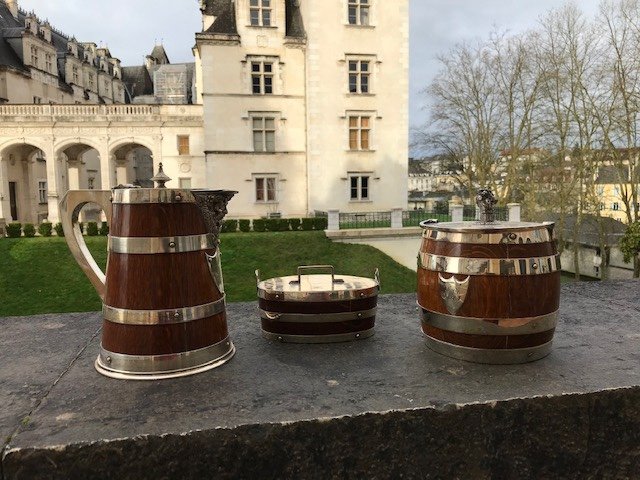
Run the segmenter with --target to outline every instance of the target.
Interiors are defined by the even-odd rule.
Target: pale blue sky
[[[102,42],[110,48],[112,54],[121,59],[125,65],[139,65],[157,42],[162,41],[172,63],[193,61],[191,50],[194,43],[194,32],[201,30],[201,19],[197,0],[19,0],[20,6],[28,10],[33,10],[42,18],[48,18],[52,25],[68,35],[73,35],[80,41]],[[419,92],[427,85],[437,69],[436,54],[445,52],[457,42],[485,37],[494,29],[519,32],[535,26],[539,16],[550,9],[565,4],[563,0],[410,0],[411,54],[410,89],[410,124],[420,125],[426,118],[423,99]],[[600,0],[581,0],[577,3],[588,16],[593,16],[597,11]],[[324,0],[302,0],[307,1],[328,1]]]

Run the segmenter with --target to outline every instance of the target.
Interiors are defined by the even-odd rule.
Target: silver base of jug
[[[228,337],[222,341],[204,348],[175,354],[161,355],[129,355],[110,352],[102,348],[95,362],[95,368],[101,374],[111,378],[131,380],[155,380],[184,377],[207,371],[222,365],[232,358],[236,350]]]

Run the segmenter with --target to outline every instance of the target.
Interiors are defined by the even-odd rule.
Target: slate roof
[[[131,66],[127,67],[122,67],[122,80],[125,85],[130,96],[134,97],[144,95],[153,95],[154,93],[153,83],[148,71],[145,66]]]
[[[4,2],[0,2],[0,66],[6,66],[15,68],[21,70],[27,71],[19,57],[5,39],[6,38],[14,38],[16,34],[20,37],[22,30],[20,22],[12,16],[9,10]]]
[[[212,25],[205,31],[208,33],[213,33],[234,35],[238,34],[237,30],[235,10],[235,3],[228,0],[209,0],[205,9],[205,11],[215,12],[208,15],[214,15],[216,18]]]
[[[300,8],[300,0],[285,0],[286,20],[286,36],[292,38],[299,38],[304,39],[306,36],[302,15]]]
[[[627,168],[620,168],[616,166],[603,166],[598,169],[598,176],[596,180],[596,184],[610,184],[625,183],[629,182],[629,172]]]
[[[162,45],[156,45],[153,49],[150,55],[152,57],[160,64],[170,64],[168,57],[164,48]]]
[[[205,32],[210,33],[238,35],[236,20],[235,2],[228,0],[206,0],[202,10],[203,14],[216,17],[215,21]],[[284,0],[285,4],[285,36],[291,38],[298,38],[302,39],[306,38],[306,34],[300,6],[300,0]]]
[[[202,10],[203,14],[211,16],[218,16],[228,7],[232,0],[207,0],[204,5],[204,7]]]
[[[12,16],[5,2],[0,0],[0,66],[4,65],[16,68],[25,71],[30,71],[23,63],[10,45],[6,41],[7,38],[21,38],[24,31],[25,20],[26,16],[24,10],[19,10],[17,19]],[[68,52],[67,46],[70,39],[65,35],[50,27],[51,33],[52,43],[56,50],[58,58],[65,58]],[[79,59],[84,59],[84,48],[78,44]],[[70,87],[65,84],[60,87],[68,91]],[[94,63],[97,67],[97,59]]]
[[[599,234],[600,230],[598,218],[594,215],[590,214],[583,215],[578,236],[578,240],[580,244],[594,246],[599,246]],[[609,245],[616,245],[627,229],[627,225],[619,221],[609,217],[600,217],[602,224],[606,242]],[[573,229],[577,220],[577,215],[569,215],[565,217],[565,222],[563,232],[563,237],[565,241],[571,241],[573,237]],[[559,228],[558,221],[558,217],[556,214],[546,215],[546,220],[552,221],[556,222],[556,228]]]

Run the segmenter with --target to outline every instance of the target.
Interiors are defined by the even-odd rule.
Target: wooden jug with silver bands
[[[224,289],[220,264],[219,235],[222,219],[227,212],[226,205],[236,192],[220,190],[192,190],[163,188],[168,179],[160,167],[160,173],[152,179],[158,182],[158,188],[117,188],[110,191],[83,190],[67,192],[60,204],[65,237],[72,253],[103,301],[103,326],[100,352],[95,363],[97,371],[109,377],[125,379],[153,379],[183,376],[200,372],[222,365],[234,355],[235,349],[228,335]],[[102,272],[88,250],[79,227],[78,218],[82,207],[89,203],[97,204],[104,210],[110,229],[106,273]]]
[[[484,189],[479,191],[476,200],[481,212],[480,221],[436,223],[422,222],[422,242],[418,258],[418,301],[422,315],[422,329],[429,347],[442,354],[464,360],[482,363],[521,363],[537,360],[550,353],[552,340],[558,317],[560,290],[560,258],[553,235],[554,223],[506,222],[495,222],[493,207],[496,201],[491,192]]]

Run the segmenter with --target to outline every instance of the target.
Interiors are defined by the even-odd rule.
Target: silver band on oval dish
[[[351,321],[362,319],[370,318],[376,315],[377,311],[377,307],[368,310],[349,312],[336,313],[318,314],[284,313],[268,312],[264,310],[260,310],[261,318],[271,321],[278,322],[307,323],[329,323]]]
[[[364,331],[337,334],[319,335],[297,335],[273,333],[262,330],[262,334],[266,339],[288,343],[305,343],[309,344],[316,343],[334,343],[365,339],[373,336],[375,332],[375,327]]]

